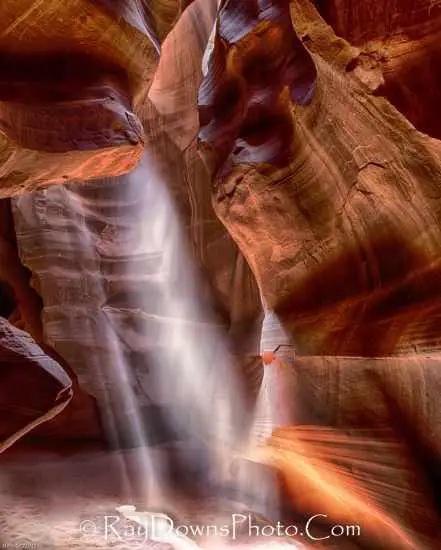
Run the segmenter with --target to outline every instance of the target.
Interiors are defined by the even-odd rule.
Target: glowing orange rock
[[[261,354],[261,355],[264,365],[268,365],[275,361],[276,359],[276,355],[271,351],[266,351]]]

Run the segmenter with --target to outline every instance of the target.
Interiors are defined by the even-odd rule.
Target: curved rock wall
[[[283,123],[291,128],[290,147],[275,166],[265,162],[274,149],[271,139],[262,143],[258,157],[249,158],[253,147],[252,139],[267,128],[264,115],[259,117],[241,155],[235,156],[238,132],[246,131],[246,120],[238,121],[236,128],[226,124],[222,125],[225,149],[234,161],[225,164],[212,192],[216,211],[249,261],[268,307],[276,310],[290,327],[301,353],[315,355],[384,355],[408,351],[414,343],[422,351],[429,351],[434,346],[432,330],[427,324],[425,337],[417,327],[419,315],[437,316],[439,270],[438,261],[440,243],[438,183],[441,177],[439,157],[434,155],[430,139],[417,131],[385,100],[374,97],[350,73],[334,70],[332,54],[327,62],[316,55],[314,59],[318,74],[313,100],[305,106],[289,102]],[[308,41],[311,52],[316,47],[326,50],[326,36],[332,53],[333,34],[316,34],[320,41],[315,45],[313,11],[301,10],[293,11],[294,21]],[[201,103],[201,147],[215,152],[216,163],[227,157],[204,128],[206,105]],[[211,109],[223,109],[215,85]],[[278,55],[282,63],[286,41],[280,41]],[[278,89],[278,83],[269,80],[267,94]],[[334,64],[334,68],[342,57],[341,51]]]
[[[363,69],[375,70],[377,75],[372,84],[379,88],[378,93],[385,96],[420,130],[437,138],[441,137],[441,120],[438,107],[440,100],[440,80],[438,67],[441,59],[441,3],[437,0],[391,1],[321,0],[315,2],[320,12],[337,34],[359,48],[359,55],[355,62]]]
[[[4,196],[34,190],[12,200],[19,256],[32,273],[34,287],[43,300],[43,337],[77,373],[84,388],[99,397],[104,410],[110,384],[118,414],[107,415],[109,432],[133,413],[124,400],[128,382],[155,429],[157,442],[171,437],[154,402],[154,364],[167,364],[168,398],[182,382],[169,360],[166,327],[182,322],[162,309],[171,284],[184,306],[195,296],[216,314],[208,320],[196,315],[190,319],[203,341],[226,332],[252,406],[263,375],[257,356],[262,302],[282,326],[275,338],[296,344],[298,358],[291,365],[295,404],[291,427],[275,437],[269,446],[289,486],[290,505],[302,513],[314,504],[326,505],[327,487],[319,473],[341,470],[351,479],[350,491],[341,493],[342,478],[333,486],[334,519],[363,518],[364,511],[381,519],[371,547],[388,547],[382,528],[404,548],[438,547],[436,521],[439,451],[439,422],[436,375],[439,366],[441,154],[438,119],[433,106],[439,92],[419,83],[437,81],[429,64],[438,60],[438,3],[320,2],[320,8],[338,32],[328,26],[308,0],[266,0],[215,2],[84,2],[47,2],[41,9],[41,26],[33,21],[39,4],[22,0],[1,5],[0,52],[17,63],[0,83],[3,150]],[[162,237],[171,218],[156,209],[159,190],[166,190],[176,209],[202,284],[180,291],[182,250],[167,263],[152,221],[160,219]],[[59,79],[28,72],[33,51],[68,66]],[[203,79],[202,57],[217,14],[214,47]],[[93,60],[88,44],[95,44],[93,70],[79,78],[78,59]],[[1,252],[18,266],[17,250],[2,242]],[[335,496],[353,496],[355,516]],[[373,507],[363,507],[356,497],[369,491]],[[305,499],[296,500],[296,480],[305,490]],[[19,265],[17,273],[29,292],[26,272]],[[323,457],[322,443],[332,440],[332,452]],[[306,468],[317,455],[321,462],[317,471]],[[411,529],[422,545],[405,538]],[[180,398],[177,410],[191,416]],[[65,180],[66,184],[36,190]],[[214,355],[206,363],[217,366]],[[423,525],[426,511],[431,525]]]
[[[258,353],[260,302],[254,279],[243,257],[212,210],[208,172],[196,152],[198,123],[196,98],[201,79],[201,59],[217,10],[203,2],[193,2],[164,42],[161,60],[150,86],[134,99],[134,109],[143,123],[146,136],[146,152],[138,168],[124,176],[95,181],[85,186],[76,183],[53,188],[13,199],[14,218],[20,256],[33,275],[33,284],[44,303],[42,314],[45,341],[54,347],[78,376],[83,388],[99,398],[101,406],[109,384],[114,385],[122,363],[129,365],[133,386],[142,407],[161,398],[154,396],[152,370],[167,342],[158,339],[167,323],[175,323],[159,306],[164,301],[168,283],[162,273],[165,252],[153,233],[162,213],[158,208],[158,194],[162,187],[167,190],[183,225],[184,236],[203,282],[197,299],[216,315],[205,327],[228,332],[239,373],[248,371]],[[170,278],[184,285],[185,276],[178,271],[183,268],[175,258]],[[188,293],[188,302],[196,297],[183,285],[182,294]],[[243,384],[250,385],[244,373]],[[251,394],[256,391],[251,382]],[[175,70],[169,71],[174,62]]]

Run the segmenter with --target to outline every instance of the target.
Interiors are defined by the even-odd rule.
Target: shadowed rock
[[[248,89],[236,72],[214,72],[216,51],[212,63],[212,76],[202,86],[200,147],[208,165],[220,167],[212,190],[215,210],[243,252],[255,274],[265,302],[285,320],[302,354],[384,355],[409,349],[413,344],[428,350],[441,345],[441,334],[430,324],[439,309],[441,233],[439,225],[439,183],[441,179],[441,163],[437,145],[428,137],[418,133],[388,102],[374,96],[341,65],[352,56],[352,49],[341,40],[338,53],[331,29],[320,24],[320,18],[307,1],[295,4],[293,20],[300,34],[308,37],[308,48],[313,52],[318,74],[315,95],[307,105],[296,105],[286,95],[276,124],[273,113],[268,123],[259,114],[251,126],[240,113],[246,111],[248,118],[254,111],[246,101],[246,91],[235,110],[222,110],[224,81],[213,76],[219,74],[235,79],[238,91]],[[234,67],[243,67],[249,54],[246,45],[253,33],[229,51],[234,57]],[[270,77],[265,90],[266,98],[280,93],[280,81]],[[283,59],[285,39],[280,42],[271,59]],[[207,112],[215,113],[218,108],[220,116],[206,119]],[[263,65],[268,53],[263,49]]]
[[[357,47],[358,52],[351,68],[380,94],[386,97],[420,130],[439,139],[441,135],[441,118],[438,107],[441,97],[441,87],[440,72],[436,68],[441,64],[441,2],[437,0],[396,1],[378,0],[373,2],[369,0],[356,1],[352,0],[316,0],[319,11],[339,36],[344,38]]]
[[[199,104],[200,128],[199,139],[214,174],[221,166],[228,172],[231,165],[266,163],[283,167],[293,155],[293,125],[290,110],[292,100],[301,105],[311,102],[315,87],[316,70],[311,57],[299,39],[291,24],[288,2],[284,1],[259,3],[255,0],[251,2],[228,2],[219,10],[217,35],[207,74],[201,86],[198,100]]]
[[[53,418],[63,410],[69,402],[72,396],[71,381],[64,370],[54,360],[47,356],[28,334],[15,328],[4,319],[0,317],[0,453],[4,451],[16,441],[41,424]]]
[[[124,9],[109,12],[96,4],[81,0],[68,5],[53,1],[32,4],[26,0],[3,2],[0,8],[0,177],[0,197],[5,197],[68,181],[120,175],[131,170],[137,165],[143,150],[143,128],[131,108],[132,99],[140,85],[148,83],[147,75],[155,64],[158,54],[149,34],[131,26],[131,19],[117,16],[125,13]]]

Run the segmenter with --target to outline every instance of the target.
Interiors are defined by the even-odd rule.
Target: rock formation
[[[167,336],[189,326],[203,344],[218,339],[226,344],[218,354],[191,348],[190,359],[200,354],[212,368],[213,394],[228,385],[222,373],[232,367],[251,410],[262,378],[259,343],[262,316],[266,315],[262,345],[268,365],[281,359],[278,346],[296,346],[297,359],[290,362],[294,408],[291,425],[276,431],[258,460],[269,462],[282,472],[290,511],[305,515],[319,505],[333,522],[364,522],[367,536],[359,544],[374,548],[436,548],[439,533],[440,409],[437,405],[440,358],[441,152],[438,104],[440,1],[401,2],[333,0],[269,0],[117,1],[34,2],[6,0],[0,7],[0,141],[0,197],[13,197],[0,203],[0,276],[3,286],[2,314],[29,334],[72,375],[75,397],[58,419],[38,428],[40,437],[76,437],[100,440],[113,434],[120,446],[129,435],[134,406],[125,399],[129,385],[144,416],[158,426],[165,406],[174,409],[171,420],[151,435],[155,441],[168,440],[197,414],[199,403],[178,397],[174,389],[184,387],[181,359]],[[243,415],[242,431],[249,428],[252,415]],[[179,304],[179,315],[167,306],[171,298]],[[172,382],[167,390],[157,382],[163,377]],[[345,548],[357,547],[357,541],[344,541]],[[189,307],[197,295],[199,310]]]
[[[42,424],[54,418],[66,408],[72,396],[71,380],[60,366],[43,352],[35,343],[28,334],[13,327],[4,319],[0,317],[0,453],[6,450],[19,439]]]
[[[212,210],[208,175],[197,153],[198,112],[197,95],[202,78],[201,63],[206,43],[216,16],[216,4],[199,1],[190,4],[164,42],[157,70],[144,83],[134,68],[133,85],[133,110],[144,125],[146,151],[137,168],[127,175],[95,180],[85,187],[74,183],[14,198],[12,206],[20,256],[33,275],[32,283],[43,300],[44,339],[63,357],[79,378],[83,388],[96,397],[107,393],[109,375],[114,386],[123,361],[131,365],[135,387],[141,406],[151,413],[152,367],[159,357],[166,361],[161,350],[165,344],[154,340],[166,323],[178,322],[161,310],[169,281],[179,279],[180,261],[175,261],[170,274],[162,275],[165,251],[154,235],[155,229],[146,221],[156,219],[158,185],[166,185],[176,207],[176,214],[187,229],[188,246],[199,267],[198,274],[206,289],[199,288],[200,298],[216,315],[209,323],[230,335],[232,344],[232,360],[238,364],[245,386],[249,385],[246,374],[258,356],[258,318],[260,314],[260,302],[254,279],[248,266]],[[82,430],[74,429],[75,434],[85,436],[91,433],[85,422]],[[128,408],[120,403],[123,396],[115,395],[107,399],[119,401],[118,409]],[[183,287],[185,294],[192,291],[187,287]],[[125,424],[122,413],[118,422]],[[175,65],[178,47],[180,58]],[[251,383],[251,396],[256,387]]]
[[[439,73],[436,69],[440,62],[441,4],[438,0],[396,1],[382,1],[318,0],[314,2],[325,19],[333,28],[337,35],[346,39],[358,49],[358,56],[354,63],[356,72],[366,68],[373,74],[370,79],[370,85],[402,112],[417,129],[439,139],[441,135],[441,121],[437,107],[440,99]]]
[[[214,208],[250,264],[267,307],[275,311],[286,330],[290,331],[300,357],[295,368],[298,379],[296,398],[298,409],[294,424],[310,426],[310,440],[303,447],[306,456],[312,456],[325,428],[334,430],[329,437],[335,444],[334,456],[326,461],[340,467],[352,445],[360,446],[360,461],[351,458],[349,469],[360,468],[352,492],[361,490],[358,480],[369,472],[368,486],[389,518],[398,515],[403,525],[425,535],[420,539],[395,541],[396,547],[420,547],[428,533],[436,541],[438,504],[427,495],[427,487],[439,486],[438,407],[415,429],[416,417],[434,404],[439,359],[428,360],[427,355],[437,355],[441,341],[439,328],[440,234],[439,185],[441,180],[440,147],[437,141],[417,131],[386,99],[373,95],[371,68],[358,64],[360,52],[341,39],[321,20],[309,1],[297,1],[290,6],[294,27],[311,54],[305,54],[299,40],[295,49],[292,28],[282,26],[284,2],[276,3],[281,8],[267,13],[258,2],[241,16],[250,32],[231,38],[222,32],[234,14],[235,5],[228,2],[219,14],[218,30],[209,71],[199,95],[201,151],[214,176],[212,190]],[[373,444],[388,449],[388,461],[409,457],[410,463],[384,485],[382,470],[385,458],[368,452]],[[277,80],[295,50],[296,67],[298,97],[292,96],[293,84],[288,80]],[[273,48],[250,77],[254,51],[268,51]],[[417,471],[422,481],[418,489],[406,480]],[[392,540],[378,527],[383,546],[389,548]],[[295,449],[284,431],[282,450]],[[409,506],[412,491],[420,495],[420,503]],[[403,500],[388,495],[402,486]],[[279,31],[280,38],[265,42],[266,35]],[[302,440],[304,435],[293,430],[289,437]],[[366,357],[363,369],[353,357]],[[225,83],[233,83],[226,102]],[[408,408],[415,397],[419,403],[411,412]],[[403,393],[404,387],[412,389],[412,397]],[[343,518],[342,512],[335,510],[333,517]],[[295,450],[288,457],[296,464]],[[280,437],[271,444],[279,448]],[[310,68],[313,60],[318,76]],[[328,390],[332,398],[324,402]]]
[[[431,351],[431,322],[417,328],[421,316],[436,318],[439,274],[438,259],[440,242],[438,182],[441,176],[439,143],[416,130],[383,98],[374,97],[349,70],[355,53],[324,25],[308,2],[295,2],[292,14],[296,27],[312,54],[304,69],[305,75],[313,57],[318,72],[312,99],[308,105],[296,105],[286,96],[277,126],[261,112],[252,125],[239,111],[230,127],[220,124],[224,149],[220,149],[217,135],[207,134],[217,123],[206,117],[207,108],[205,94],[200,98],[202,147],[207,148],[207,161],[218,173],[213,192],[215,210],[248,260],[268,307],[274,309],[289,326],[302,355],[344,355],[379,356],[408,352],[413,344],[422,352]],[[254,95],[270,95],[275,84],[263,76],[252,92],[249,78],[241,72],[249,56],[246,42],[231,45],[225,64],[247,91],[236,102],[246,102],[250,114]],[[269,59],[269,72],[286,62],[288,39],[282,35],[278,47]],[[222,109],[222,84],[213,82],[208,75],[204,86],[211,89],[210,110]],[[219,74],[215,49],[211,71]],[[308,83],[313,90],[314,81],[312,73]],[[289,139],[283,148],[281,140],[288,135]],[[267,100],[272,109],[276,102]],[[285,131],[277,133],[282,124]],[[222,173],[217,167],[222,162]]]
[[[0,128],[1,132],[0,155],[0,197],[5,197],[60,183],[122,174],[134,168],[142,155],[143,137],[142,127],[130,107],[132,99],[131,80],[141,80],[152,66],[157,55],[155,47],[146,35],[128,24],[124,18],[117,19],[87,1],[74,2],[68,8],[53,0],[43,5],[22,0],[4,3],[1,9],[0,38],[1,65],[0,96]]]

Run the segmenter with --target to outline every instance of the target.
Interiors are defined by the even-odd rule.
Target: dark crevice
[[[0,281],[0,316],[5,318],[9,318],[16,308],[16,301],[13,290],[9,284],[3,281]]]

